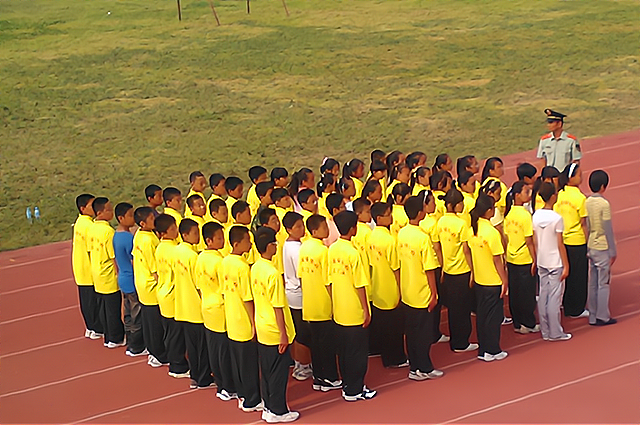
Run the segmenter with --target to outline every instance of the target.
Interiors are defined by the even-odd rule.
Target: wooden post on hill
[[[250,0],[247,0],[246,5],[247,3],[247,14],[250,14]]]
[[[220,26],[221,25],[212,0],[209,0],[209,3],[213,14],[216,20],[218,26]]]
[[[286,1],[284,0],[282,0],[283,5],[287,16],[290,16],[286,3]]]
[[[177,0],[178,16],[180,22],[182,17],[181,14],[181,7],[180,0]]]

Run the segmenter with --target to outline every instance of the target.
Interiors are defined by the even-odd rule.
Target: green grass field
[[[515,0],[457,1],[288,0],[291,17],[286,17],[280,1],[253,0],[251,16],[246,14],[244,1],[214,0],[223,26],[217,27],[207,1],[183,1],[183,22],[178,22],[175,1],[1,0],[0,5],[0,140],[1,146],[0,249],[5,250],[69,238],[75,216],[74,197],[81,191],[108,196],[114,201],[143,202],[142,189],[151,182],[187,189],[189,172],[200,169],[207,175],[215,171],[245,176],[250,165],[284,165],[290,170],[303,165],[316,167],[326,154],[344,161],[355,156],[366,160],[371,149],[424,150],[432,161],[436,153],[489,155],[532,149],[545,128],[542,109],[549,107],[569,114],[568,129],[582,137],[615,132],[638,127],[640,5],[636,0],[602,1]],[[43,220],[30,226],[25,218],[25,207],[37,205],[42,210]]]

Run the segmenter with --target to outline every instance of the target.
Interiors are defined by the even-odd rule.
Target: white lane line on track
[[[30,290],[56,285],[67,282],[73,282],[73,278],[67,278],[51,282],[25,287],[9,291],[0,293],[0,296],[10,295]]]
[[[0,325],[5,325],[21,321],[30,319],[44,316],[56,313],[73,309],[78,308],[77,304],[76,305],[69,306],[45,312],[37,313],[25,316],[12,319],[6,321],[0,322]]]
[[[43,349],[49,348],[77,341],[87,339],[81,336],[61,341],[51,343],[15,352],[0,355],[0,359],[16,356],[29,353]]]

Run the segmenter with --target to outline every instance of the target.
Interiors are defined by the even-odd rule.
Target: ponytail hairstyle
[[[381,161],[373,161],[370,165],[370,171],[372,175],[376,172],[381,171],[387,171],[387,168],[385,163]]]
[[[558,178],[558,190],[564,190],[565,186],[568,184],[570,179],[575,176],[579,167],[579,163],[571,163],[566,166]]]
[[[446,171],[435,171],[430,178],[430,186],[431,190],[443,190],[447,186],[448,180],[452,178],[450,173]]]
[[[549,201],[553,195],[555,195],[557,192],[556,188],[554,184],[549,182],[543,182],[540,187],[539,192],[540,196],[543,200],[545,203]]]
[[[501,188],[500,182],[496,180],[491,180],[486,183],[486,184],[482,186],[480,192],[490,196]]]
[[[326,190],[328,188],[334,185],[334,190],[331,192],[336,192],[336,186],[335,188],[336,178],[333,174],[329,173],[326,173],[322,175],[322,176],[316,187],[318,196],[322,196],[322,195]]]
[[[503,162],[500,158],[496,157],[489,157],[485,162],[482,172],[481,178],[481,182],[485,182],[486,180],[489,176],[490,171],[494,170],[496,164],[498,163],[503,164]]]
[[[302,168],[293,174],[290,182],[288,187],[290,196],[294,199],[297,199],[297,195],[302,184],[302,182],[309,180],[307,179],[314,173],[308,168]]]
[[[339,169],[340,165],[339,162],[333,158],[325,157],[320,167],[320,171],[322,175],[328,172],[332,172],[330,171],[337,166]]]
[[[345,163],[342,172],[342,176],[351,178],[355,177],[354,175],[360,166],[364,167],[364,162],[359,159],[356,158],[349,161]]]
[[[442,166],[446,164],[450,158],[448,154],[446,153],[445,153],[437,155],[432,170],[434,174],[439,171],[443,171]]]
[[[434,196],[432,191],[430,190],[422,190],[424,191],[420,191],[416,196],[424,198],[423,199],[423,201],[425,205],[427,205],[432,201],[430,200],[434,200]]]
[[[462,190],[462,185],[466,185],[469,181],[474,175],[471,171],[463,170],[458,174],[457,185],[460,190]]]
[[[475,157],[474,155],[467,155],[457,159],[456,164],[456,173],[458,177],[465,171],[469,171],[466,169],[471,166]]]
[[[380,186],[381,189],[381,185],[379,181],[374,179],[369,179],[364,186],[362,192],[361,197],[366,198],[368,198],[370,194],[376,191]]]
[[[532,211],[536,212],[535,211],[535,201],[537,196],[540,192],[541,187],[547,178],[548,179],[558,178],[560,175],[559,171],[553,166],[545,166],[541,172],[541,176],[537,178],[533,185],[532,192]]]
[[[422,152],[418,151],[414,152],[413,152],[408,155],[405,161],[408,167],[412,170],[413,170],[417,167],[420,162],[421,158],[425,157],[425,163],[426,161],[426,154]]]
[[[403,198],[411,194],[411,189],[408,184],[402,183],[398,183],[393,187],[392,192],[388,197],[387,203],[392,204],[399,204],[397,201],[398,197]]]
[[[523,189],[528,185],[522,181],[516,181],[512,186],[507,193],[506,198],[506,206],[504,216],[506,217],[510,211],[515,201],[515,196],[521,193]]]
[[[402,152],[396,150],[392,152],[386,157],[387,175],[389,178],[389,182],[393,181],[390,177],[394,168],[400,161],[401,156],[403,155]]]
[[[475,204],[474,208],[470,211],[471,223],[473,229],[474,235],[478,236],[477,235],[478,231],[478,223],[479,219],[485,215],[489,211],[494,208],[495,200],[484,192],[480,192]]]
[[[386,155],[387,154],[383,151],[379,149],[375,149],[371,151],[370,158],[370,159],[372,163],[377,161],[382,162],[384,163]]]
[[[445,195],[439,195],[437,199],[443,200],[447,208],[448,212],[450,208],[452,212],[458,204],[462,203],[464,199],[462,193],[454,186],[448,190]]]
[[[410,169],[407,165],[406,163],[398,163],[393,169],[390,177],[390,181],[392,182],[397,179],[398,175],[405,170]]]
[[[355,195],[355,188],[354,183],[352,178],[343,176],[339,180],[336,186],[336,192],[342,194],[346,197],[347,196],[346,192],[350,187],[354,187],[354,195],[350,195],[353,196]]]
[[[422,177],[422,178],[430,174],[431,171],[429,167],[425,166],[422,166],[417,169],[411,174],[411,177],[410,186],[412,190],[418,182],[418,178]]]

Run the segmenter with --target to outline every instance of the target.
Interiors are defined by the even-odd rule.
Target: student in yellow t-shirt
[[[91,274],[97,298],[99,316],[104,332],[104,347],[113,348],[126,345],[124,338],[125,335],[121,309],[122,297],[117,281],[114,246],[113,245],[113,238],[115,231],[108,222],[114,218],[113,206],[107,197],[98,197],[93,200],[92,207],[96,215],[93,225],[88,229],[91,264]]]
[[[271,208],[274,204],[271,196],[273,192],[274,186],[273,182],[269,181],[265,181],[257,184],[255,192],[259,200],[259,205],[257,209],[252,218],[250,230],[255,233],[260,225],[260,221],[259,216],[263,210]]]
[[[280,221],[281,221],[285,214],[290,211],[294,211],[294,204],[292,199],[287,190],[283,188],[279,187],[275,187],[271,194],[271,198],[274,203],[274,208],[277,214]]]
[[[446,211],[445,203],[439,198],[447,193],[452,185],[452,175],[447,171],[435,171],[430,178],[430,185],[436,204],[435,212],[433,214],[436,222],[443,216]]]
[[[371,215],[376,224],[368,240],[368,249],[371,266],[371,284],[370,291],[372,303],[371,342],[373,347],[377,347],[380,353],[383,366],[392,368],[405,367],[409,365],[404,347],[404,317],[402,308],[399,303],[400,297],[400,266],[396,241],[389,229],[393,221],[391,204],[383,203],[376,203],[371,208]]]
[[[226,201],[228,211],[231,212],[233,205],[242,198],[244,190],[244,185],[243,181],[239,177],[231,176],[225,179],[225,188],[228,194]]]
[[[250,230],[249,228],[251,221],[250,208],[247,202],[243,201],[237,201],[233,206],[231,210],[232,220],[233,226],[237,226],[240,225],[245,227]],[[254,263],[258,255],[254,245],[253,233],[250,232],[250,238],[252,249],[243,255],[250,265]],[[228,226],[227,229],[227,233],[226,238],[228,242],[224,252],[226,256],[232,249],[232,248],[228,234],[232,226]]]
[[[165,204],[164,213],[172,216],[175,220],[178,227],[182,219],[182,215],[181,213],[183,205],[183,198],[180,190],[174,187],[168,187],[163,190],[163,197]]]
[[[368,279],[367,285],[370,287],[371,279],[371,266],[368,249],[370,236],[372,232],[370,225],[372,219],[371,214],[371,205],[369,201],[363,198],[358,198],[353,203],[353,210],[356,214],[358,218],[357,228],[357,232],[351,241],[354,246],[358,251],[361,257],[362,263]]]
[[[270,176],[271,180],[274,184],[275,188],[286,188],[289,183],[289,174],[286,168],[280,167],[274,167],[271,171]]]
[[[284,244],[287,239],[288,235],[280,221],[275,210],[271,208],[266,208],[259,213],[259,227],[266,227],[270,228],[276,232],[277,248],[277,252],[272,258],[273,266],[282,274],[284,274],[283,253]]]
[[[476,177],[472,172],[465,170],[458,174],[457,185],[463,196],[463,209],[461,213],[456,214],[465,221],[467,227],[471,228],[470,210],[475,206],[476,194],[475,190],[476,188]]]
[[[392,211],[393,222],[390,228],[392,235],[396,238],[400,230],[408,224],[409,220],[404,210],[404,205],[406,201],[411,195],[411,189],[406,183],[401,183],[394,186],[392,192],[389,197],[387,203],[393,204]]]
[[[334,220],[335,215],[341,212],[346,210],[346,199],[342,194],[338,193],[331,193],[327,198],[327,203],[326,201],[327,208],[330,214],[330,217],[327,222],[329,227],[329,237],[324,240],[325,245],[329,247],[338,240],[340,235]]]
[[[372,178],[365,183],[362,193],[362,197],[368,200],[372,203],[381,202],[384,194],[383,189],[381,182]]]
[[[407,163],[402,162],[397,165],[393,168],[391,172],[390,177],[391,182],[387,188],[385,195],[387,198],[393,194],[393,190],[396,185],[403,183],[409,185],[411,181],[411,169],[405,164]]]
[[[362,192],[364,184],[361,180],[362,177],[364,177],[364,162],[359,159],[355,158],[345,163],[342,172],[342,178],[351,178],[354,184],[355,189],[355,193],[354,198],[358,198],[361,197]]]
[[[209,364],[209,359],[205,337],[205,328],[203,322],[200,291],[196,288],[195,275],[195,268],[198,256],[196,247],[200,240],[200,231],[197,223],[191,219],[185,219],[180,223],[179,231],[183,241],[175,249],[175,259],[171,264],[175,282],[175,321],[181,324],[184,334],[191,381],[190,388],[206,388],[214,385]]]
[[[174,218],[167,214],[160,214],[155,220],[155,229],[161,240],[155,252],[158,280],[156,295],[165,332],[164,341],[167,359],[169,363],[168,375],[175,378],[190,378],[189,367],[185,356],[186,350],[185,340],[182,323],[175,320],[175,276],[172,263],[176,260],[176,250],[179,232]]]
[[[326,206],[326,200],[329,195],[336,192],[337,177],[330,173],[326,173],[321,176],[321,178],[317,184],[318,206],[318,213],[328,219],[332,217],[329,211]]]
[[[405,306],[405,328],[408,354],[410,366],[409,379],[419,381],[439,378],[445,373],[435,368],[430,358],[430,347],[436,341],[435,328],[435,309],[438,303],[438,296],[434,271],[439,267],[429,235],[419,225],[427,214],[427,205],[424,200],[423,196],[409,197],[404,207],[410,223],[398,233],[398,254],[400,258],[400,272],[401,298]]]
[[[481,188],[481,192],[493,198],[496,206],[494,209],[494,216],[490,220],[491,224],[504,236],[504,213],[505,209],[498,206],[502,197],[503,191],[502,186],[498,180],[492,179],[488,179],[486,183]]]
[[[372,203],[379,202],[387,191],[387,168],[384,160],[380,161],[372,160],[370,167],[370,172],[368,177],[363,188],[361,196],[369,199]],[[364,187],[371,181],[379,183],[380,189],[380,199],[374,201],[368,197],[365,193]],[[371,193],[371,189],[370,187],[369,193]]]
[[[565,288],[563,300],[564,315],[573,318],[588,317],[589,313],[585,308],[587,300],[588,286],[588,267],[586,235],[588,235],[587,224],[586,196],[578,189],[582,181],[582,171],[580,165],[576,163],[571,163],[564,169],[559,179],[558,199],[554,207],[555,211],[562,216],[564,225],[563,240],[566,248],[569,265],[569,274],[565,281]]]
[[[497,212],[496,217],[500,217],[500,223],[504,216],[504,212],[506,207],[506,197],[508,188],[502,181],[501,179],[504,173],[503,161],[497,157],[490,157],[485,161],[480,180],[483,187],[486,187],[490,181],[495,181],[500,184],[500,196],[495,205]],[[497,219],[495,217],[491,220],[495,228]]]
[[[266,182],[269,180],[266,169],[261,166],[254,166],[249,169],[248,174],[250,179],[253,184],[248,191],[246,200],[250,207],[252,217],[256,215],[260,206],[261,202],[259,197],[256,192],[256,188],[259,183]]]
[[[437,222],[436,229],[442,253],[443,276],[441,286],[441,302],[448,307],[448,320],[450,332],[450,349],[455,352],[463,352],[474,351],[478,349],[478,344],[468,342],[472,331],[471,313],[474,308],[472,260],[468,242],[472,232],[464,220],[457,215],[463,211],[464,205],[463,194],[453,186],[444,197],[445,204],[447,211]]]
[[[261,411],[265,408],[260,395],[260,380],[257,344],[255,337],[254,304],[250,280],[250,267],[243,255],[251,251],[252,245],[248,228],[236,225],[231,227],[228,236],[232,249],[231,253],[222,260],[219,267],[219,278],[223,291],[225,314],[231,357],[233,374],[240,403],[239,408],[246,412]]]
[[[508,282],[503,258],[504,250],[500,233],[489,221],[495,212],[494,199],[480,191],[475,207],[471,212],[473,234],[468,243],[471,251],[475,282],[474,291],[476,295],[477,309],[476,323],[479,346],[477,359],[485,361],[501,360],[507,357],[507,353],[500,348],[500,337],[501,325],[504,318],[503,305],[503,298],[506,293]]]
[[[213,200],[218,199],[224,201],[227,195],[225,184],[226,179],[223,174],[217,173],[213,173],[209,178],[209,184],[212,191],[212,194],[207,201],[207,208],[206,206],[207,213],[205,216],[206,222],[211,221],[211,217],[210,213],[211,209],[211,204]],[[221,224],[225,225],[226,221]]]
[[[536,270],[536,253],[533,238],[533,229],[532,216],[524,206],[531,201],[531,187],[523,181],[516,181],[507,195],[504,225],[505,236],[507,240],[506,256],[509,286],[509,306],[515,332],[523,334],[540,331],[540,327],[536,323],[535,311],[536,307],[536,291],[537,287]]]
[[[319,214],[318,205],[318,198],[313,190],[309,189],[303,189],[297,194],[298,203],[301,207],[301,209],[298,213],[302,215],[304,223],[306,224],[306,220],[313,214]],[[310,236],[306,233],[304,238],[305,240]]]
[[[326,219],[318,214],[310,216],[306,224],[307,229],[312,237],[302,243],[299,253],[298,275],[301,281],[302,295],[302,318],[308,325],[310,336],[310,345],[313,362],[313,390],[328,391],[342,388],[342,382],[338,376],[336,357],[337,353],[336,334],[336,326],[332,319],[332,310],[328,272],[329,268],[328,257],[328,248],[321,242],[328,236],[329,231]]]
[[[255,309],[255,323],[262,380],[262,386],[261,391],[264,404],[263,419],[270,423],[295,421],[300,414],[289,410],[286,400],[287,381],[291,359],[289,352],[289,346],[293,341],[296,333],[285,293],[283,278],[281,273],[273,266],[272,258],[277,252],[276,232],[272,228],[262,227],[255,233],[256,246],[260,256],[251,268],[251,287],[254,299]]]
[[[412,196],[417,196],[421,191],[426,190],[430,190],[430,185],[431,169],[426,166],[419,166],[412,174],[411,186],[412,188]]]
[[[231,358],[229,348],[229,341],[226,330],[226,323],[221,282],[219,276],[219,270],[223,257],[221,250],[224,246],[224,229],[221,224],[211,222],[204,225],[202,229],[202,236],[206,242],[207,248],[199,254],[195,268],[195,283],[202,297],[201,309],[205,328],[205,336],[210,367],[217,387],[217,397],[225,402],[238,398],[232,371]]]
[[[368,365],[368,328],[371,319],[366,288],[366,274],[359,254],[350,240],[357,234],[357,215],[350,211],[342,211],[333,218],[340,233],[340,239],[330,246],[328,251],[329,271],[332,293],[333,320],[337,325],[337,333],[340,373],[343,380],[343,398],[347,401],[355,401],[371,399],[377,394],[375,390],[368,389],[364,383]]]
[[[97,295],[93,283],[93,279],[91,273],[91,262],[89,250],[89,232],[93,225],[93,220],[94,214],[92,206],[95,196],[88,194],[81,194],[76,199],[76,205],[79,211],[79,215],[73,227],[72,258],[73,273],[78,289],[80,308],[85,324],[85,332],[84,337],[92,339],[99,339],[104,337],[102,325],[100,321],[98,312]]]
[[[219,198],[210,201],[209,206],[209,222],[215,222],[221,225],[225,228],[229,225],[229,212],[226,203],[223,199]]]
[[[533,185],[532,196],[532,210],[534,211],[545,208],[545,203],[541,196],[539,195],[539,191],[543,183],[546,182],[553,183],[556,188],[559,187],[558,182],[560,173],[555,167],[551,166],[547,166],[542,169],[540,175],[535,181]]]
[[[185,199],[187,199],[194,195],[199,196],[206,204],[206,199],[203,193],[207,185],[206,179],[203,173],[199,171],[194,171],[189,175],[190,189]],[[193,213],[189,205],[185,209],[185,218],[190,218],[193,214]]]
[[[197,223],[200,230],[205,223],[206,204],[204,200],[201,196],[197,195],[192,195],[187,198],[187,207],[191,210],[191,214],[190,218]],[[197,251],[200,252],[205,249],[206,245],[202,237],[196,248]]]
[[[153,367],[160,367],[168,364],[165,346],[163,341],[164,333],[160,311],[157,299],[157,270],[155,252],[160,241],[154,232],[155,226],[155,216],[151,207],[139,207],[134,212],[134,219],[139,228],[134,236],[132,253],[133,257],[134,282],[139,300],[142,306],[141,311],[144,342],[149,353],[148,364]]]
[[[161,214],[157,210],[158,206],[159,207],[164,203],[162,195],[162,188],[155,184],[150,184],[145,189],[145,197],[148,203],[148,206],[151,207],[154,212],[154,216]]]

